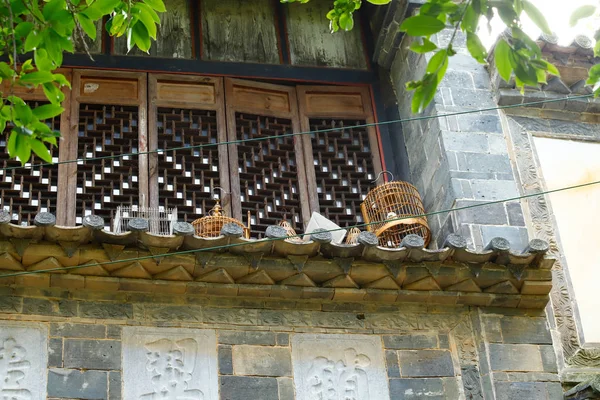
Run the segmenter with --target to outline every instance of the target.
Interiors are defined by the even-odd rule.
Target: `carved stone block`
[[[41,400],[46,398],[48,346],[47,341],[48,331],[46,327],[41,324],[31,323],[11,323],[4,320],[0,326],[0,399],[18,399]]]
[[[297,400],[307,400],[317,398],[327,398],[365,400],[371,399],[390,400],[386,374],[386,370],[381,340],[377,337],[362,335],[310,334],[297,334],[292,336],[292,358]]]
[[[175,399],[198,400],[218,400],[217,351],[215,330],[178,329],[168,328],[138,327],[125,327],[123,331],[123,371],[124,389],[123,398],[134,400],[144,400],[162,397]]]

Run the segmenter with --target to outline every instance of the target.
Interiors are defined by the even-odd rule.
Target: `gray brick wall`
[[[194,298],[186,299],[181,296],[133,294],[127,303],[90,300],[102,297],[101,292],[78,293],[76,300],[69,291],[58,292],[46,291],[37,295],[60,295],[71,299],[14,296],[20,304],[37,304],[37,307],[17,307],[14,313],[0,313],[0,326],[3,320],[35,321],[48,327],[48,399],[101,399],[118,400],[122,398],[123,327],[131,325],[191,329],[212,329],[216,330],[217,362],[220,399],[294,400],[295,395],[291,337],[305,333],[334,334],[364,334],[374,336],[381,345],[391,399],[515,399],[543,400],[556,399],[561,390],[554,353],[545,319],[539,312],[511,310],[511,315],[458,306],[324,302]],[[65,300],[70,303],[68,315],[56,315]]]
[[[458,115],[404,123],[403,129],[410,170],[410,180],[419,189],[428,212],[514,197],[518,194],[499,111],[486,111],[474,114]],[[515,202],[490,206],[480,207],[449,215],[445,214],[428,217],[434,240],[431,245],[441,247],[448,233],[457,232],[469,239],[469,245],[482,249],[492,238],[500,236],[510,240],[513,249],[524,249],[528,241],[520,204]],[[430,116],[495,107],[497,105],[492,93],[488,72],[468,55],[464,38],[459,34],[453,46],[459,53],[451,58],[447,74],[440,86],[433,102],[422,115]],[[405,83],[411,80],[419,79],[426,67],[427,57],[408,51],[411,38],[405,36],[398,50],[390,71],[391,80],[395,90],[401,117],[411,117],[410,105],[411,93],[405,89]],[[452,32],[448,28],[432,39],[441,46],[446,45]]]

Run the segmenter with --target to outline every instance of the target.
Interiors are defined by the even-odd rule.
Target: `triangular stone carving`
[[[379,279],[373,282],[371,282],[365,285],[366,288],[377,289],[397,290],[401,288],[400,287],[394,279],[390,276],[386,276],[384,277]]]
[[[482,266],[480,265],[470,265],[471,272],[472,272],[475,278],[479,277],[480,274],[482,270]]]
[[[86,264],[92,264],[89,266],[81,266],[77,268],[71,269],[71,273],[80,275],[101,276],[109,276],[109,274],[102,266],[98,265],[92,265],[94,264],[98,264],[98,260],[91,260]]]
[[[411,283],[407,285],[403,286],[403,289],[408,290],[423,290],[440,291],[441,289],[438,284],[433,277],[427,277],[420,280]]]
[[[274,280],[263,270],[259,270],[243,277],[235,283],[248,284],[267,285],[271,285],[275,284]]]
[[[196,279],[196,281],[204,282],[209,283],[214,283],[231,284],[235,283],[233,279],[229,273],[225,269],[221,268],[216,270],[215,270],[201,276]]]
[[[323,283],[323,287],[340,288],[359,288],[358,284],[348,275],[340,275]]]
[[[400,273],[402,264],[400,261],[396,260],[390,260],[388,261],[384,261],[384,264],[388,269],[393,277],[397,279]]]
[[[162,260],[167,253],[169,252],[170,248],[166,247],[157,247],[149,246],[148,249],[153,256],[157,256],[153,259],[155,259],[157,265],[159,265]]]
[[[519,294],[519,292],[517,288],[509,281],[504,281],[499,283],[498,283],[489,287],[484,290],[484,292],[488,293],[505,294]]]
[[[112,276],[127,278],[134,278],[151,279],[152,277],[146,270],[139,262],[135,262],[127,266],[112,272]]]
[[[315,287],[317,286],[306,274],[302,273],[300,273],[287,278],[279,283],[290,286],[311,287]]]
[[[508,268],[509,270],[517,280],[521,280],[523,276],[526,266],[524,265],[509,265]]]
[[[295,268],[296,268],[298,272],[302,272],[303,269],[308,259],[308,256],[304,255],[305,256],[289,255],[287,257]]]
[[[117,260],[119,255],[121,254],[125,247],[124,245],[119,245],[104,243],[102,243],[102,245],[109,259],[109,260],[113,261]]]
[[[6,252],[0,254],[0,269],[11,270],[21,271],[25,269],[24,268],[22,264],[10,254]]]
[[[75,253],[78,250],[80,243],[76,242],[68,241],[59,241],[59,244],[63,249],[68,257],[71,258]]]
[[[27,247],[28,247],[32,240],[30,239],[25,239],[11,238],[10,241],[13,245],[20,257],[23,257],[24,252]]]
[[[196,262],[201,268],[205,268],[208,263],[214,257],[215,253],[213,252],[206,252],[202,251],[196,253]]]
[[[467,279],[460,282],[450,286],[445,289],[447,291],[473,292],[481,292],[481,290],[479,286],[471,279]]]
[[[55,273],[67,273],[63,268],[64,268],[56,258],[52,257],[48,257],[48,258],[27,267],[27,271],[44,271],[48,270],[48,272]]]
[[[354,258],[350,257],[351,258],[343,258],[337,257],[333,260],[341,267],[345,274],[348,274],[354,261]]]
[[[244,254],[246,258],[250,263],[251,267],[251,268],[255,270],[259,268],[258,267],[263,255],[262,253],[246,253]]]
[[[179,281],[192,281],[193,279],[191,275],[187,271],[184,267],[180,265],[167,271],[162,272],[158,274],[154,275],[154,278],[159,279]]]

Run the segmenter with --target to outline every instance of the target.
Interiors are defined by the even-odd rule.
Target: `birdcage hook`
[[[377,182],[381,177],[384,174],[389,174],[391,177],[391,181],[395,180],[393,174],[389,171],[385,170],[380,172],[375,180],[370,183],[377,183]]]

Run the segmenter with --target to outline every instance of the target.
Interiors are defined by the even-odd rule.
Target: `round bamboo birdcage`
[[[358,243],[358,237],[361,232],[359,228],[355,227],[354,227],[350,229],[349,229],[346,236],[345,243],[346,244],[350,245]]]
[[[225,216],[222,212],[222,209],[217,199],[215,206],[210,210],[206,216],[195,220],[192,223],[195,229],[197,236],[207,238],[213,238],[221,235],[221,231],[224,225],[230,223],[236,224],[243,228],[245,238],[249,238],[250,234],[250,227],[248,227],[239,221],[233,218]]]
[[[284,219],[279,222],[279,226],[284,228],[288,237],[287,241],[296,242],[301,242],[303,241],[301,237],[297,235],[296,231],[294,229],[290,223],[285,219]]]
[[[425,247],[429,243],[431,236],[424,209],[421,198],[416,188],[409,183],[398,181],[391,181],[383,184],[370,191],[361,205],[361,211],[368,230],[376,234],[379,239],[379,246],[394,248],[400,247],[403,238],[411,233],[421,236],[425,242]]]

